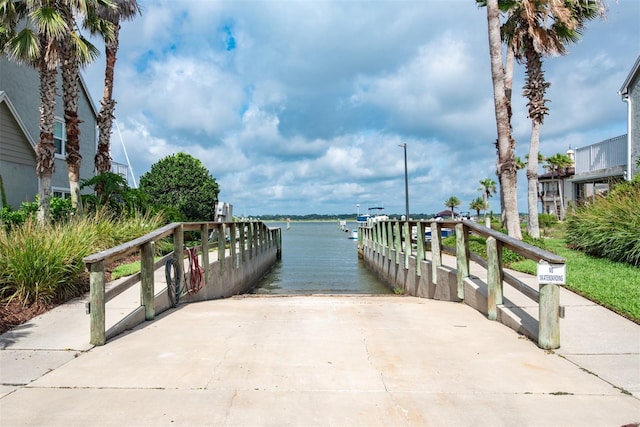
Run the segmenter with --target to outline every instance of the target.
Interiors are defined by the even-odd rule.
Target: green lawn
[[[564,239],[556,238],[544,239],[548,250],[565,258],[567,267],[567,288],[640,324],[640,269],[628,264],[618,263],[600,258],[595,258],[567,248]],[[535,274],[535,261],[525,261],[511,264],[510,268],[517,270]]]

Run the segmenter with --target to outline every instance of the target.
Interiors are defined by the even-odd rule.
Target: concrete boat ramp
[[[180,305],[97,348],[88,345],[88,321],[82,300],[73,301],[0,336],[1,379],[0,418],[1,426],[145,426],[149,425],[242,426],[621,426],[640,422],[640,326],[564,290],[561,297],[568,314],[562,321],[562,348],[554,352],[543,351],[532,342],[464,304],[403,296],[246,296]]]

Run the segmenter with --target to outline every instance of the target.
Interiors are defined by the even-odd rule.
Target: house
[[[550,214],[560,216],[566,211],[570,200],[573,200],[573,187],[570,180],[575,175],[575,152],[569,148],[566,154],[568,158],[572,160],[572,165],[553,172],[538,175],[539,196],[542,206],[540,213]]]
[[[640,173],[640,168],[637,164],[640,160],[640,56],[639,56],[618,93],[627,104],[628,115],[627,120],[627,134],[614,137],[567,152],[567,154],[574,162],[573,166],[561,171],[553,176],[549,173],[538,176],[543,213],[557,214],[561,212],[561,204],[565,209],[571,204],[585,200],[595,195],[608,192],[612,185],[623,180],[631,180]]]
[[[622,101],[627,103],[627,109],[628,113],[627,122],[627,172],[626,179],[631,180],[640,173],[640,166],[638,163],[640,160],[640,56],[638,56],[635,63],[623,84],[618,94],[622,97]]]
[[[35,166],[36,162],[35,147],[39,140],[40,99],[39,90],[39,72],[31,67],[10,61],[5,57],[0,56],[0,176],[7,202],[12,209],[18,209],[23,201],[33,201],[39,190]],[[84,81],[81,77],[78,113],[81,120],[80,127],[80,152],[82,159],[80,179],[88,179],[94,176],[94,161],[97,145],[97,111],[91,99]],[[70,197],[69,184],[65,156],[65,143],[66,135],[63,110],[61,79],[59,72],[59,85],[56,101],[54,139],[56,151],[55,160],[55,169],[52,179],[52,196]],[[114,163],[113,170],[124,175],[127,171],[126,165]]]

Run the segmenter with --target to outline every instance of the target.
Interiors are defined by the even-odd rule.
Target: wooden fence
[[[560,315],[559,296],[559,288],[557,284],[540,284],[539,291],[535,289],[504,271],[502,259],[502,249],[506,248],[536,262],[564,265],[566,259],[468,220],[441,220],[431,222],[421,221],[380,221],[360,228],[358,235],[358,246],[361,256],[366,248],[393,257],[391,261],[405,269],[409,269],[409,257],[415,257],[416,276],[420,276],[422,272],[421,263],[426,260],[426,252],[431,251],[431,282],[436,283],[438,279],[438,270],[442,264],[442,254],[446,250],[456,254],[456,265],[457,297],[461,300],[465,299],[465,280],[470,277],[470,261],[474,261],[487,270],[487,315],[489,319],[496,320],[499,305],[503,304],[503,282],[508,284],[530,299],[538,304],[538,346],[544,349],[557,349],[560,345],[559,319]],[[469,238],[470,233],[486,238],[486,259],[470,251]],[[442,245],[441,230],[446,227],[455,229],[456,247],[448,248]],[[428,243],[424,237],[428,226],[430,228],[431,239]]]
[[[176,277],[184,282],[184,232],[199,231],[201,236],[199,248],[205,288],[209,284],[211,263],[210,258],[210,236],[217,236],[215,243],[217,250],[218,271],[220,275],[228,268],[236,268],[242,264],[252,262],[260,253],[276,247],[278,260],[281,256],[281,232],[279,228],[271,229],[261,222],[232,222],[228,223],[206,222],[192,222],[188,223],[171,223],[145,235],[107,250],[87,256],[83,260],[90,274],[90,300],[88,306],[90,317],[90,343],[96,345],[104,345],[107,339],[117,333],[117,325],[105,331],[105,304],[140,281],[140,309],[144,309],[144,320],[153,320],[156,313],[154,289],[154,272],[172,257],[174,265],[178,271]],[[105,284],[105,266],[135,253],[140,255],[141,271],[107,292]],[[154,263],[156,242],[172,236],[173,251]],[[227,244],[230,252],[230,260],[227,260]]]

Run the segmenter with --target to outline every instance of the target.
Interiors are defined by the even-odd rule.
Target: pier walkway
[[[640,422],[640,326],[563,289],[560,302],[566,307],[566,317],[561,320],[562,348],[546,352],[512,330],[463,304],[404,296],[244,296],[181,305],[109,341],[105,346],[94,347],[89,344],[89,317],[85,313],[85,299],[74,300],[0,336],[0,426],[46,425],[53,426],[97,425],[334,426],[511,426],[620,426]],[[139,304],[139,289],[133,288],[115,299],[110,310],[130,310],[130,304]]]

